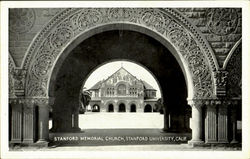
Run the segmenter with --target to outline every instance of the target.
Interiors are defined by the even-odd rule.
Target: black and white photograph
[[[1,29],[1,47],[1,158],[184,158],[235,158],[246,159],[250,157],[249,144],[249,101],[248,97],[249,81],[249,66],[248,62],[249,58],[249,32],[245,32],[249,27],[249,7],[249,3],[242,1],[238,4],[234,2],[220,3],[211,1],[206,3],[191,2],[186,4],[169,2],[145,2],[131,2],[87,3],[63,1],[64,5],[57,2],[20,3],[7,2],[1,3]]]

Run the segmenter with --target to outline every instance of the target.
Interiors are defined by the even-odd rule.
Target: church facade
[[[150,112],[157,111],[155,105],[158,99],[156,97],[156,90],[149,84],[145,81],[138,79],[126,70],[126,69],[122,67],[106,79],[98,82],[92,87],[88,90],[91,92],[91,96],[90,107],[87,107],[87,111],[100,112]]]

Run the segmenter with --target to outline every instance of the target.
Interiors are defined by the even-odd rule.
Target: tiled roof
[[[102,81],[97,82],[94,86],[93,86],[88,90],[96,90],[100,88],[101,84]]]
[[[152,86],[145,81],[143,80],[140,81],[143,83],[145,89],[154,90],[155,90]]]

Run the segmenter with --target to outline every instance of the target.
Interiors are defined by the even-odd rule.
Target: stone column
[[[201,144],[205,142],[202,141],[202,108],[203,104],[202,101],[195,101],[191,100],[190,102],[189,100],[189,104],[192,108],[192,115],[191,124],[192,134],[192,138],[189,142],[188,140],[188,144],[193,145]]]
[[[218,142],[221,143],[228,143],[228,108],[225,102],[223,102],[220,106],[219,104],[218,111]]]
[[[37,102],[39,103],[35,103],[38,105],[38,142],[48,142],[49,136],[49,106],[48,99],[39,99],[41,100]]]
[[[22,104],[18,103],[14,102],[16,103],[11,103],[10,105],[12,109],[11,124],[11,139],[10,143],[21,143],[22,141]]]
[[[214,103],[210,101],[207,104],[206,114],[205,121],[205,142],[208,143],[217,143],[217,114],[216,103]]]
[[[164,126],[163,130],[164,132],[168,132],[170,127],[169,126],[169,114],[167,109],[165,105],[163,109],[164,115]]]
[[[237,138],[236,140],[237,130],[237,105],[232,105],[231,107],[230,116],[231,114],[230,119],[231,119],[230,122],[231,127],[230,132],[231,130],[231,135],[232,139],[230,143],[238,143]]]
[[[32,100],[26,99],[26,100],[23,107],[23,142],[26,143],[34,143],[35,137],[35,115],[34,102]]]
[[[119,105],[116,104],[118,103],[114,104],[114,112],[118,112],[119,110]]]

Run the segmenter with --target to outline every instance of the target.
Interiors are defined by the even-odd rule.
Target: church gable
[[[109,77],[105,82],[106,85],[115,85],[120,82],[122,81],[128,83],[130,84],[128,85],[135,85],[139,83],[140,82],[136,77],[131,74],[125,69],[122,66],[121,68]]]

